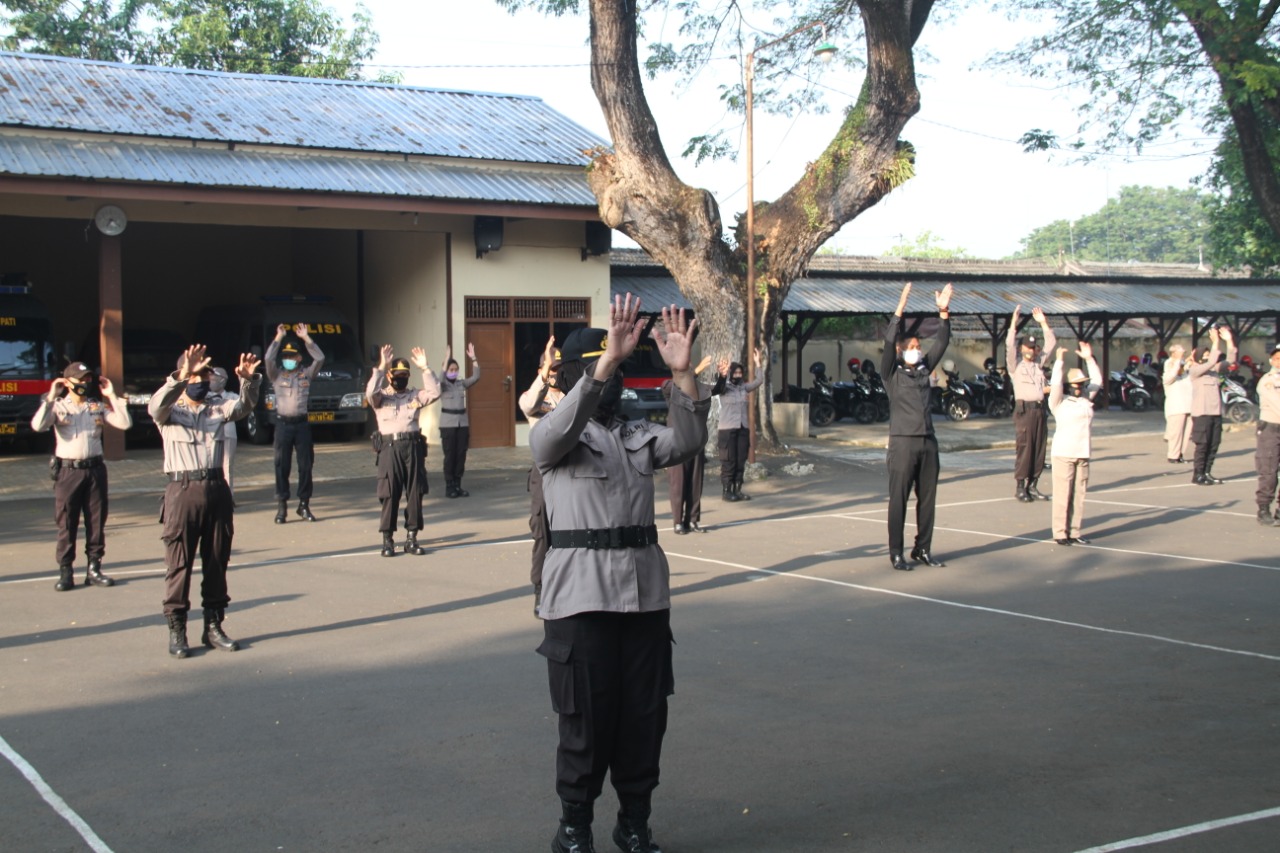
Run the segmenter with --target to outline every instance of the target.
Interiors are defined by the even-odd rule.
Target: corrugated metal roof
[[[1044,282],[957,282],[951,304],[955,314],[1008,314],[1017,303],[1027,311],[1036,305],[1049,315],[1076,315],[1084,313],[1103,313],[1136,316],[1175,315],[1214,313],[1274,315],[1280,311],[1280,283],[1273,280],[1256,283],[1239,279],[1195,282],[1155,281],[1148,283],[1120,282],[1085,282],[1073,278]],[[895,312],[905,280],[809,277],[794,282],[784,303],[783,311],[831,314],[889,314]],[[615,294],[638,294],[647,310],[674,303],[683,307],[692,307],[670,276],[635,275],[615,272],[610,290]],[[933,283],[914,286],[907,313],[933,313]]]
[[[584,150],[609,144],[557,112],[539,98],[379,84],[160,68],[0,51],[0,126],[195,140],[581,166],[588,163]]]
[[[30,177],[52,177],[239,188],[369,194],[407,197],[596,207],[596,202],[581,170],[525,169],[383,158],[309,154],[285,151],[272,152],[184,147],[174,145],[0,135],[0,173]]]

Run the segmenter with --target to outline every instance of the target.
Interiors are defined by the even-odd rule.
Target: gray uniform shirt
[[[164,472],[169,473],[223,468],[224,451],[224,427],[228,421],[236,421],[246,416],[257,404],[262,377],[255,373],[251,379],[241,381],[241,396],[236,400],[226,400],[219,404],[190,405],[183,399],[187,384],[187,380],[178,380],[176,374],[171,374],[149,402],[148,411],[159,428],[164,448]]]
[[[677,388],[673,389],[666,426],[644,421],[615,421],[607,427],[591,419],[604,384],[585,375],[551,412],[542,418],[530,432],[530,445],[535,465],[541,470],[548,526],[552,531],[610,528],[654,524],[654,469],[680,464],[696,455],[706,442],[710,397],[692,400]],[[601,549],[551,548],[545,557],[540,614],[543,619],[558,619],[588,611],[647,612],[670,608],[669,567],[661,548],[657,544],[639,548]]]
[[[480,368],[478,362],[473,362],[473,371],[470,377],[460,378],[452,382],[431,372],[431,376],[438,386],[441,409],[439,420],[439,428],[452,428],[470,426],[466,408],[466,389],[475,384],[480,378]]]
[[[69,396],[50,402],[47,396],[43,397],[31,423],[33,430],[40,432],[53,428],[56,438],[56,454],[59,458],[80,460],[103,455],[102,437],[104,422],[120,430],[127,430],[132,424],[131,417],[122,399],[116,408],[100,400],[89,400],[82,403]]]
[[[1275,424],[1280,424],[1280,370],[1272,369],[1260,378],[1257,387],[1257,393],[1260,404],[1259,421]]]
[[[1209,362],[1192,362],[1188,367],[1192,392],[1191,416],[1219,416],[1223,413],[1219,377],[1225,364],[1236,361],[1237,349],[1232,345],[1228,350],[1225,361],[1217,359],[1217,353],[1210,351]]]
[[[295,417],[307,414],[312,382],[324,363],[324,354],[313,340],[306,341],[305,346],[313,360],[311,364],[291,371],[284,371],[278,366],[277,358],[280,348],[280,342],[274,339],[269,346],[263,361],[266,374],[272,385],[275,398],[274,409],[278,415]]]
[[[388,385],[383,385],[382,373],[375,367],[366,388],[366,398],[373,409],[379,432],[385,435],[410,432],[420,432],[418,417],[422,408],[439,398],[440,392],[433,374],[429,371],[423,372],[424,390],[409,388],[398,393]]]
[[[1018,343],[1018,331],[1011,323],[1006,340],[1006,357],[1007,367],[1012,383],[1015,400],[1031,402],[1044,402],[1046,386],[1043,367],[1054,352],[1057,341],[1052,329],[1045,330],[1041,357],[1030,361],[1023,358]]]
[[[766,378],[762,371],[755,379],[749,382],[745,381],[740,385],[735,385],[727,380],[720,398],[720,411],[718,429],[723,430],[735,429],[748,427],[748,394],[761,386]]]

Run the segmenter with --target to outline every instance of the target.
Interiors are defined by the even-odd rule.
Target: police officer
[[[1020,305],[1016,305],[1013,312],[1006,339],[1006,362],[1013,389],[1016,445],[1015,477],[1017,484],[1015,496],[1021,502],[1050,499],[1039,491],[1037,485],[1044,468],[1047,442],[1046,384],[1043,368],[1056,346],[1056,337],[1040,307],[1033,308],[1032,317],[1041,327],[1043,343],[1031,334],[1017,341]]]
[[[1227,344],[1226,363],[1235,361],[1237,353],[1231,331],[1224,326],[1209,328],[1210,348],[1197,347],[1193,352],[1189,373],[1192,390],[1192,438],[1196,445],[1193,469],[1193,483],[1200,485],[1217,485],[1224,481],[1212,476],[1212,468],[1221,439],[1222,427],[1222,404],[1219,380],[1224,365],[1219,348],[1219,340]]]
[[[675,382],[666,426],[615,417],[622,390],[621,364],[636,346],[646,324],[639,316],[640,303],[629,295],[610,304],[609,329],[577,329],[563,342],[560,378],[567,395],[529,434],[534,461],[543,473],[551,543],[545,564],[541,615],[544,620],[544,640],[537,651],[546,658],[552,705],[560,720],[555,782],[563,813],[551,849],[560,853],[592,851],[593,805],[609,772],[621,806],[612,839],[622,850],[658,853],[649,829],[652,790],[658,785],[661,748],[667,720],[667,698],[673,691],[669,567],[656,538],[653,471],[691,458],[705,442],[709,399],[703,399],[691,369],[690,348],[696,320],[688,323],[674,305],[662,311],[663,330],[652,334]]]
[[[441,411],[439,424],[444,462],[444,475],[446,483],[446,498],[468,497],[470,493],[461,487],[469,443],[469,421],[466,404],[466,390],[480,379],[480,365],[476,358],[473,344],[467,344],[466,354],[472,366],[472,374],[466,378],[461,378],[458,362],[451,357],[451,346],[446,349],[444,377],[433,376],[440,388]]]
[[[704,450],[700,450],[696,455],[679,465],[667,467],[669,497],[675,533],[681,535],[691,532],[705,533],[706,529],[701,524],[701,498],[704,482],[706,457]],[[722,394],[725,387],[725,376],[718,372],[709,392],[711,396]],[[660,388],[669,408],[674,384],[674,379],[666,379]],[[706,355],[695,369],[695,375],[701,374],[711,363],[711,357]]]
[[[186,629],[190,606],[189,591],[194,560],[198,549],[202,565],[201,595],[204,623],[201,641],[206,647],[236,652],[240,645],[225,634],[222,626],[229,599],[226,576],[233,535],[233,501],[223,473],[224,426],[247,415],[256,406],[262,378],[254,373],[260,360],[252,354],[242,354],[236,370],[242,393],[238,400],[208,405],[211,372],[205,346],[197,344],[188,348],[179,359],[177,369],[151,398],[147,409],[160,430],[164,452],[164,472],[168,481],[162,502],[162,540],[165,544],[166,577],[163,610],[169,625],[169,654],[179,658],[188,657]]]
[[[1260,377],[1257,384],[1257,393],[1260,409],[1256,438],[1255,462],[1258,478],[1256,497],[1258,506],[1258,523],[1280,526],[1280,505],[1273,516],[1270,506],[1276,502],[1278,474],[1280,470],[1280,343],[1272,349],[1269,358],[1271,369]]]
[[[930,378],[934,367],[939,364],[949,344],[949,303],[953,291],[950,283],[934,294],[941,321],[935,343],[926,356],[917,336],[904,337],[902,319],[911,288],[909,281],[904,286],[896,312],[886,327],[881,369],[885,388],[890,400],[890,426],[887,458],[889,499],[888,522],[890,560],[894,570],[911,571],[916,561],[937,567],[945,565],[931,554],[939,463],[938,446],[932,423]],[[912,564],[904,559],[904,528],[907,502],[913,489],[917,498],[915,543],[911,553]]]
[[[75,587],[73,568],[80,517],[84,515],[87,567],[85,585],[112,586],[115,582],[101,572],[105,548],[105,527],[108,511],[108,478],[103,455],[102,437],[104,424],[125,431],[133,424],[125,402],[116,396],[112,383],[105,377],[96,377],[86,363],[74,362],[64,370],[63,377],[55,379],[32,419],[32,429],[40,433],[53,428],[57,440],[53,464],[55,522],[58,530],[55,554],[60,576],[54,590],[65,591]],[[97,399],[96,389],[106,399]]]
[[[764,384],[765,374],[761,369],[762,363],[761,355],[759,351],[753,354],[758,376],[750,382],[745,382],[744,367],[740,363],[722,364],[721,371],[728,379],[720,399],[720,410],[718,430],[718,448],[721,465],[722,499],[731,502],[750,500],[750,496],[741,492],[749,451],[749,417],[750,393]]]
[[[285,324],[278,325],[276,335],[265,354],[265,369],[274,394],[277,423],[274,435],[275,495],[277,502],[276,523],[281,524],[287,521],[287,504],[290,494],[289,480],[293,454],[296,448],[298,467],[298,516],[310,522],[317,521],[308,504],[313,493],[312,471],[314,459],[314,447],[308,415],[308,407],[311,385],[325,360],[324,354],[311,337],[306,323],[297,323],[292,330],[304,345],[312,362],[305,364],[297,345],[292,339],[285,341],[291,327]]]
[[[539,369],[531,385],[519,398],[518,402],[532,428],[547,414],[555,408],[563,397],[563,393],[556,385],[562,360],[561,351],[555,347],[555,339],[553,335],[548,341],[540,360]],[[536,465],[530,468],[528,483],[530,498],[530,517],[529,522],[533,543],[530,579],[535,593],[534,614],[539,616],[543,566],[548,546],[548,530],[541,472]]]
[[[395,556],[394,535],[401,496],[405,498],[406,554],[425,555],[425,550],[417,543],[417,533],[423,529],[422,499],[429,489],[425,467],[426,443],[418,421],[422,408],[439,398],[440,390],[421,347],[412,348],[412,364],[422,371],[424,388],[420,390],[409,387],[411,361],[396,357],[390,344],[381,347],[379,364],[374,370],[366,388],[366,399],[374,411],[378,432],[374,438],[378,472],[377,493],[381,506],[379,529],[382,534],[382,557]]]
[[[1064,358],[1068,349],[1059,347],[1052,370],[1048,406],[1056,422],[1052,454],[1053,463],[1052,526],[1054,539],[1058,545],[1091,544],[1082,534],[1083,513],[1090,468],[1091,446],[1091,430],[1094,411],[1093,399],[1101,389],[1101,372],[1092,354],[1091,343],[1080,342],[1077,355],[1086,362],[1088,374],[1076,367],[1065,373]]]
[[[223,428],[224,455],[223,464],[224,477],[234,500],[234,482],[233,465],[238,443],[237,427],[234,421],[228,421]],[[233,402],[239,399],[239,395],[227,390],[228,375],[226,370],[219,366],[211,367],[209,395],[207,399],[208,404],[216,406],[228,401]]]
[[[1174,344],[1170,349],[1171,356],[1163,363],[1162,382],[1164,389],[1164,409],[1166,424],[1164,437],[1167,444],[1167,460],[1172,464],[1188,462],[1194,451],[1192,439],[1192,389],[1189,370],[1189,361],[1184,358],[1185,351],[1181,344]]]

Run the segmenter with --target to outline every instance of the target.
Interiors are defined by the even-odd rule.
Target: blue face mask
[[[296,370],[300,363],[294,359],[282,359],[282,367],[287,371]]]

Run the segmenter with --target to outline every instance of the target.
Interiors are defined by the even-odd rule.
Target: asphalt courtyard
[[[895,573],[886,560],[883,451],[852,433],[800,441],[798,457],[763,459],[772,476],[748,486],[752,502],[723,504],[710,474],[702,535],[673,536],[661,477],[656,505],[672,574],[676,685],[652,825],[665,853],[824,851],[1246,851],[1280,850],[1280,530],[1255,524],[1252,432],[1228,432],[1215,473],[1229,481],[1217,487],[1192,486],[1188,467],[1166,464],[1154,414],[1143,423],[1098,430],[1084,532],[1093,544],[1060,547],[1049,539],[1050,503],[1022,504],[1012,499],[1012,454],[991,421],[944,453],[934,551],[948,565]],[[36,486],[39,458],[0,458],[0,791],[0,849],[7,851],[546,851],[559,811],[553,788],[555,733],[528,578],[527,499],[521,451],[472,452],[467,499],[428,498],[427,556],[380,558],[368,449],[323,445],[317,464],[316,522],[274,525],[265,448],[248,448],[242,460],[227,629],[244,647],[238,654],[198,651],[182,662],[166,655],[155,457],[115,464],[106,570],[118,585],[54,593],[49,482]],[[597,848],[607,851],[616,801],[609,787],[597,805]],[[783,472],[791,462],[815,467],[799,477]],[[431,458],[432,489],[440,487],[439,457]]]

